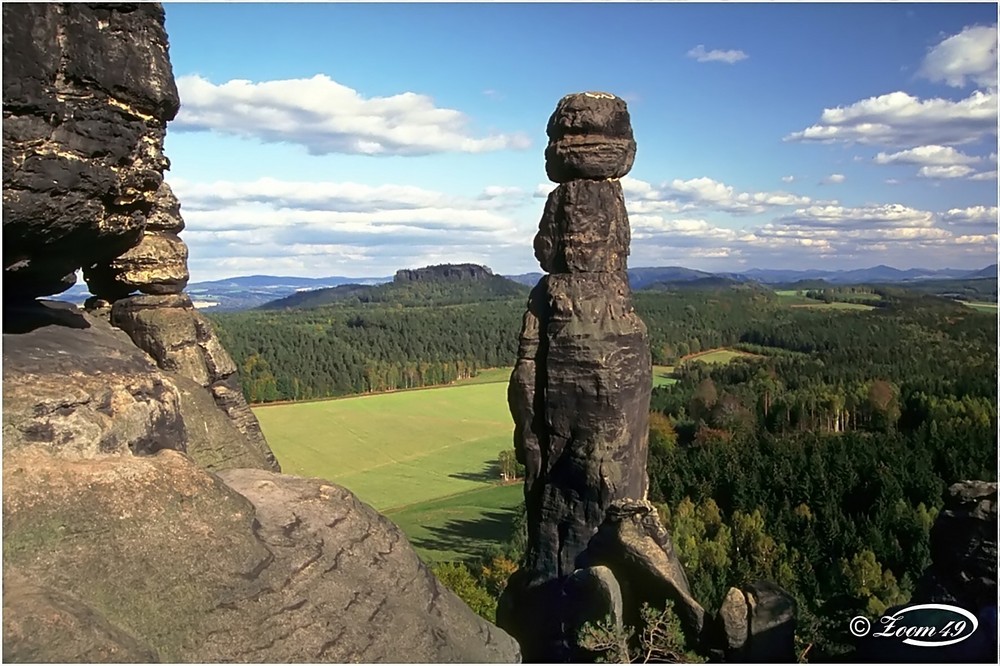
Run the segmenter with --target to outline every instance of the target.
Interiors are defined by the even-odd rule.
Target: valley
[[[904,287],[788,285],[777,290],[754,284],[655,284],[634,293],[635,308],[647,324],[654,365],[648,467],[650,494],[672,534],[696,595],[713,610],[730,584],[759,576],[776,581],[799,599],[802,634],[815,644],[816,653],[832,657],[847,649],[834,625],[859,608],[882,608],[907,598],[928,560],[929,530],[950,478],[996,479],[996,313]],[[377,299],[359,299],[357,290],[318,307],[224,313],[211,316],[242,371],[244,388],[285,472],[325,478],[345,485],[401,526],[423,559],[490,619],[497,590],[489,572],[516,564],[524,538],[518,536],[522,483],[501,481],[498,457],[511,447],[512,422],[507,406],[507,384],[526,294],[503,296],[511,287],[493,279],[456,287],[440,281],[380,287]],[[874,587],[853,586],[854,575],[873,560],[883,582]],[[835,563],[824,572],[807,564],[819,560]],[[261,396],[291,403],[262,405]]]

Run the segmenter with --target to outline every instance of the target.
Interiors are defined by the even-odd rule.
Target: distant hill
[[[390,303],[408,306],[425,305],[449,305],[504,300],[514,297],[527,298],[528,287],[493,273],[489,268],[472,264],[446,264],[416,269],[405,269],[397,272],[392,282],[378,285],[347,284],[329,288],[298,292],[259,306],[260,310],[305,309],[337,304]]]
[[[968,278],[998,278],[998,264],[994,264],[982,269],[969,274],[964,277]]]
[[[931,270],[918,268],[903,270],[883,266],[845,271],[812,270],[752,269],[739,272],[722,272],[712,273],[680,267],[639,267],[628,270],[631,286],[637,291],[658,283],[672,284],[715,277],[740,282],[758,282],[777,288],[807,289],[856,284],[894,284],[912,286],[928,282],[918,290],[936,294],[934,281],[988,278],[997,278],[997,264],[976,270],[954,269]],[[250,309],[305,291],[335,288],[347,285],[351,287],[334,293],[333,300],[362,295],[364,291],[355,293],[356,288],[393,282],[394,278],[388,276],[355,278],[336,276],[317,278],[259,275],[251,275],[189,284],[186,291],[198,307],[219,311],[228,311]],[[68,291],[52,298],[80,304],[90,295],[86,285],[81,281]],[[434,278],[435,270],[441,266],[400,271],[396,277],[409,281]],[[508,281],[532,288],[543,275],[540,271],[505,277]],[[460,264],[446,270],[466,271],[471,279],[499,278],[486,268],[481,275],[476,269],[462,269],[475,264]],[[974,286],[974,292],[982,292],[981,285]],[[950,288],[955,285],[937,285]]]
[[[700,289],[717,289],[737,286],[746,284],[746,281],[742,281],[727,277],[712,275],[705,277],[700,277],[692,279],[685,279],[658,281],[653,283],[644,285],[640,289],[646,291],[669,290],[675,291],[681,289],[687,290]]]

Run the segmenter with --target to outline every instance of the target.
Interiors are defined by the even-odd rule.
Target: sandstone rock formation
[[[477,616],[432,576],[397,528],[346,490],[323,481],[278,475],[278,466],[240,390],[235,365],[208,324],[182,292],[187,280],[186,249],[176,234],[183,229],[179,203],[163,180],[162,131],[178,108],[160,5],[3,5],[4,168],[3,457],[3,653],[6,661],[59,662],[357,661],[506,662],[519,660],[513,639]],[[65,289],[81,266],[93,292],[88,309],[33,299]]]
[[[518,356],[509,387],[509,404],[515,424],[515,451],[526,468],[525,496],[528,521],[528,547],[524,566],[510,581],[497,618],[519,638],[527,660],[567,658],[566,613],[560,601],[564,580],[585,563],[581,558],[612,502],[626,498],[645,499],[647,485],[646,468],[651,362],[645,326],[633,311],[626,270],[630,235],[619,177],[630,169],[635,149],[625,102],[607,93],[583,93],[563,98],[549,121],[546,168],[550,178],[561,184],[549,195],[535,241],[536,256],[547,273],[531,293],[522,328]]]
[[[687,577],[653,506],[648,502],[646,470],[651,364],[646,328],[633,310],[627,272],[630,232],[620,179],[631,169],[636,147],[625,102],[611,94],[590,92],[564,96],[549,121],[545,172],[559,185],[548,197],[534,242],[535,255],[546,274],[531,292],[521,328],[518,356],[508,389],[516,453],[526,469],[525,494],[529,543],[522,568],[511,577],[498,607],[498,622],[518,639],[527,661],[577,661],[593,657],[576,643],[581,625],[610,616],[616,622],[639,627],[642,603],[660,607],[669,600],[682,625],[689,647],[729,659],[794,660],[795,603],[786,593],[766,582],[751,585],[746,592],[731,590],[743,606],[727,608],[723,617],[707,618],[704,608],[692,596]]]
[[[4,653],[6,661],[36,661],[301,662],[516,662],[518,650],[511,638],[474,614],[431,575],[396,527],[345,489],[317,479],[303,479],[255,469],[228,470],[215,477],[178,452],[163,451],[153,456],[66,460],[35,446],[4,456]]]
[[[177,112],[180,103],[168,59],[162,7],[154,4],[91,5],[7,4],[3,8],[3,213],[4,299],[27,299],[60,292],[73,284],[76,269],[110,262],[139,242],[168,162],[162,151],[166,124]]]
[[[402,269],[397,271],[393,281],[398,283],[434,280],[480,280],[489,278],[494,275],[493,271],[487,267],[474,264],[443,264],[414,269]]]

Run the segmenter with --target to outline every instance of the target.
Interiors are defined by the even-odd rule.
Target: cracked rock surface
[[[303,479],[255,469],[228,470],[214,476],[177,451],[163,451],[152,456],[70,460],[38,447],[27,447],[4,456],[4,574],[5,614],[3,647],[6,661],[44,661],[315,662],[518,662],[518,646],[508,635],[474,614],[423,566],[400,530],[345,489],[318,479]],[[83,637],[72,641],[61,638],[68,629]]]

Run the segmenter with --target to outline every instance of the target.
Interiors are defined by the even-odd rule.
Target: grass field
[[[321,477],[346,486],[366,502],[381,510],[418,503],[486,486],[500,477],[492,467],[499,451],[512,447],[512,424],[507,405],[505,383],[496,382],[373,395],[334,400],[258,407],[254,409],[265,435],[285,473]]]
[[[963,304],[974,309],[985,312],[995,314],[998,312],[998,304],[990,302],[982,302],[962,301]]]
[[[513,369],[512,367],[504,367],[500,368],[494,368],[482,370],[474,377],[458,380],[453,385],[469,385],[493,383],[505,383],[509,382],[511,373]]]
[[[502,545],[511,535],[517,508],[523,499],[523,486],[520,481],[505,485],[491,486],[387,511],[385,515],[395,522],[408,537],[411,543],[426,562],[453,561],[477,555],[490,545]]]
[[[828,303],[815,299],[808,298],[799,294],[799,290],[776,290],[775,293],[783,304],[796,308],[847,310],[860,310],[864,311],[875,309],[875,306],[861,303],[854,303],[834,302]],[[844,295],[852,298],[872,302],[878,302],[882,300],[879,294],[858,293]]]
[[[507,386],[512,368],[484,370],[476,377],[448,386],[326,400],[253,407],[264,433],[285,473],[324,478],[346,487],[397,523],[426,562],[448,561],[477,555],[493,544],[501,544],[509,538],[516,511],[524,496],[521,482],[499,486],[498,452],[512,447],[512,423],[507,404]],[[654,367],[654,384],[673,383],[671,366]]]
[[[661,366],[655,365],[652,367],[653,387],[655,388],[670,385],[676,383],[677,379],[673,377],[674,366]]]
[[[711,364],[724,364],[729,362],[738,357],[754,357],[758,355],[737,350],[727,349],[716,349],[683,358],[684,362],[699,362]]]

